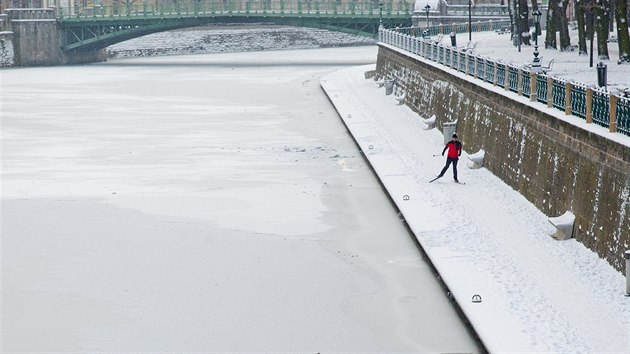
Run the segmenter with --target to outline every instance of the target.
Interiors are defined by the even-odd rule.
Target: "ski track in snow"
[[[444,157],[430,157],[443,149],[443,137],[438,130],[425,131],[420,117],[406,106],[395,106],[393,96],[385,96],[372,80],[364,80],[362,73],[374,68],[370,66],[333,73],[323,80],[322,84],[360,146],[373,146],[364,151],[417,237],[490,351],[525,350],[552,352],[616,352],[628,350],[628,306],[623,294],[623,276],[575,240],[557,242],[549,236],[554,230],[544,215],[523,197],[485,169],[469,171],[465,152],[458,165],[460,179],[469,183],[463,186],[449,182],[451,170],[441,179],[429,184],[443,166]],[[502,306],[513,323],[499,323],[470,307],[470,294],[456,292],[462,282],[471,284],[486,301]],[[405,192],[412,199],[422,199],[422,208],[408,208],[388,185],[388,177],[409,179],[414,190]],[[439,215],[428,224],[417,227],[413,221],[421,214],[435,214]],[[517,348],[509,337],[525,335],[528,348]],[[457,274],[447,270],[454,263],[464,264],[465,274]]]

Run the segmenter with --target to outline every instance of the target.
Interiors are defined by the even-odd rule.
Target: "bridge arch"
[[[167,4],[154,2],[150,7],[146,1],[139,5],[129,2],[125,5],[115,5],[95,7],[82,12],[78,15],[68,16],[61,11],[58,16],[63,42],[62,46],[65,51],[88,50],[99,50],[123,41],[153,33],[208,24],[261,23],[269,23],[299,27],[310,27],[361,35],[375,37],[381,22],[387,27],[394,26],[410,26],[414,2],[406,0],[390,0],[379,3],[374,0],[336,0],[330,1],[308,0],[219,0],[176,0]]]

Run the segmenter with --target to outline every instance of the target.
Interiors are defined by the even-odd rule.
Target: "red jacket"
[[[450,140],[446,145],[443,150],[442,155],[444,155],[444,153],[448,148],[448,152],[447,156],[450,158],[457,158],[461,155],[462,145],[460,141],[456,140]]]

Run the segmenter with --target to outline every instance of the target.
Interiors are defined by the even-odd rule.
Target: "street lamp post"
[[[428,3],[424,8],[426,13],[426,24],[427,30],[429,27],[429,14],[431,7]]]
[[[383,12],[383,1],[379,2],[379,29],[382,28],[383,28],[382,16]]]
[[[531,67],[532,71],[540,71],[541,65],[541,58],[539,58],[538,44],[538,40],[537,40],[539,33],[539,22],[542,14],[538,9],[531,14],[533,15],[535,22],[535,33],[534,38],[535,42],[535,46],[533,54],[534,56],[533,61]]]
[[[521,23],[521,19],[520,6],[519,1],[516,1],[516,31],[517,31],[516,35],[518,50],[518,52],[521,52],[521,26],[520,28]]]
[[[472,40],[472,31],[471,22],[472,22],[471,18],[471,14],[472,0],[468,0],[468,24],[469,38],[469,42],[473,41]]]
[[[593,47],[594,35],[595,30],[594,23],[593,6],[592,6],[588,8],[588,12],[589,16],[588,15],[590,26],[590,32],[589,34],[590,42],[589,63],[589,67],[593,68],[593,57],[594,45]]]

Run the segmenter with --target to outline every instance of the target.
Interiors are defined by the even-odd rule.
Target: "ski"
[[[443,176],[439,176],[429,181],[429,183],[431,183],[442,177]]]
[[[461,184],[461,185],[465,185],[466,183],[465,182],[455,181],[454,182],[454,183]]]

